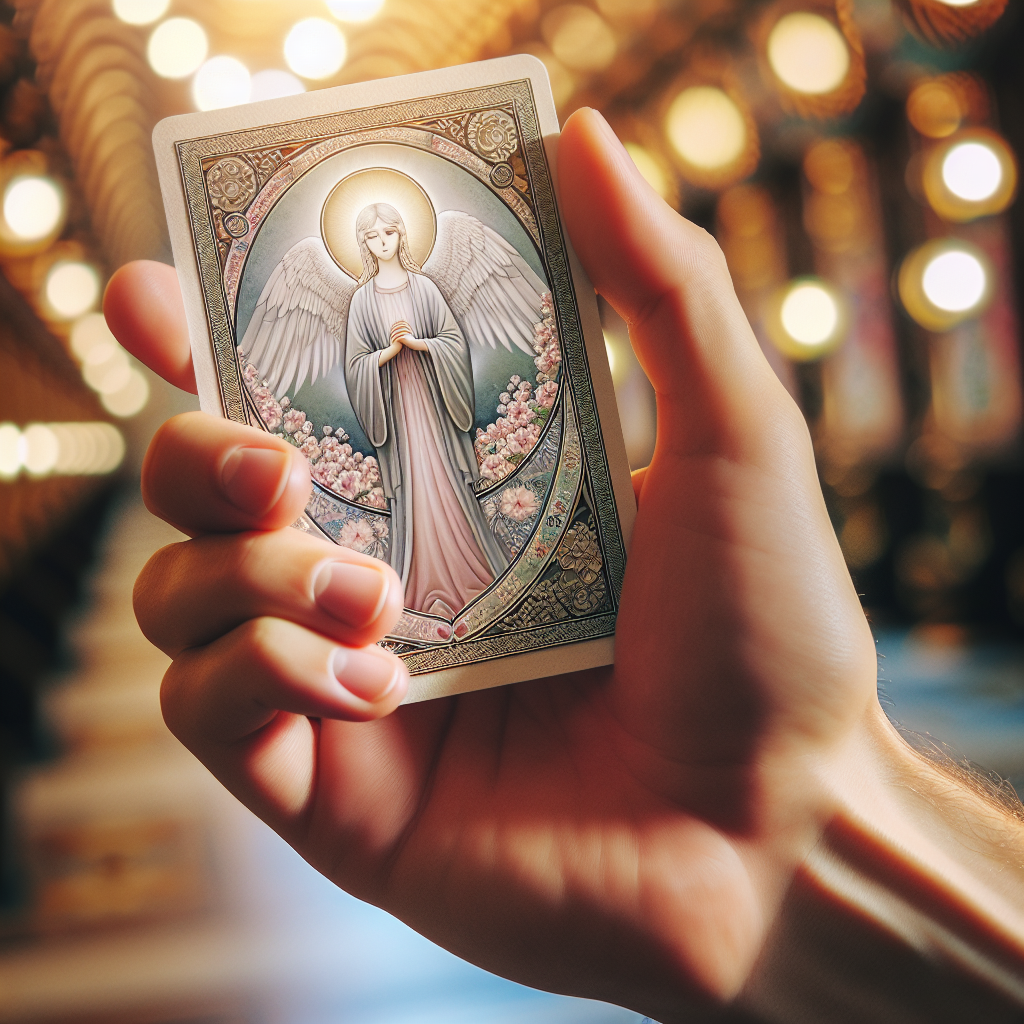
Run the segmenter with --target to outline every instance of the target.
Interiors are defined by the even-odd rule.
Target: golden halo
[[[362,263],[356,238],[355,224],[358,214],[369,205],[383,202],[391,205],[400,212],[405,224],[410,253],[420,266],[428,259],[434,243],[436,232],[436,218],[432,204],[422,187],[406,174],[392,169],[376,167],[363,169],[347,175],[334,186],[324,204],[321,216],[321,234],[330,255],[343,270],[357,280],[362,274]]]

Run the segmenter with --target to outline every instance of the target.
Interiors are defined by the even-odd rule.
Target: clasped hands
[[[308,500],[308,468],[295,448],[265,432],[195,413],[171,420],[155,436],[143,471],[147,506],[193,538],[158,552],[138,580],[135,609],[145,634],[173,657],[161,694],[169,727],[230,789],[328,877],[476,964],[530,985],[614,1001],[669,1023],[726,1007],[743,991],[797,871],[849,796],[875,786],[877,752],[896,744],[877,702],[875,647],[824,507],[804,419],[766,362],[738,303],[721,253],[711,237],[676,214],[647,186],[599,114],[583,109],[568,119],[557,152],[562,212],[576,250],[597,289],[621,312],[658,398],[658,442],[650,468],[633,475],[638,507],[618,620],[615,667],[399,707],[408,682],[404,663],[376,645],[402,612],[401,581],[385,564],[288,529]],[[114,275],[104,308],[121,343],[174,383],[193,387],[185,322],[172,270],[136,263]],[[413,340],[410,325],[399,321],[390,332],[395,353]]]

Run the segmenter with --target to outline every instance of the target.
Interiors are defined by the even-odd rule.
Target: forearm
[[[1021,1020],[1024,1003],[1024,828],[1011,812],[948,775],[909,748],[887,725],[873,724],[847,768],[836,777],[837,807],[819,841],[793,876],[755,966],[736,1004],[756,1020],[849,1022],[984,1021]]]
[[[378,358],[378,366],[382,366],[397,356],[401,352],[403,345],[397,342],[392,342],[387,348],[380,350]]]

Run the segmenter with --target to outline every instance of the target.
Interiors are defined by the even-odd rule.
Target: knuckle
[[[133,589],[133,608],[141,630],[146,637],[160,648],[167,635],[166,628],[169,606],[180,583],[179,569],[182,559],[186,555],[189,542],[177,542],[160,549],[149,559],[138,576]]]

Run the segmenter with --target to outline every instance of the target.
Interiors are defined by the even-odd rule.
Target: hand
[[[174,658],[161,692],[168,725],[223,782],[328,877],[473,962],[530,985],[619,1002],[669,1023],[724,1006],[743,990],[800,867],[853,794],[877,790],[879,750],[893,763],[896,744],[877,703],[875,648],[824,507],[805,421],[763,358],[735,297],[721,252],[709,236],[671,211],[644,182],[601,118],[585,110],[569,118],[558,145],[564,221],[595,286],[628,321],[633,345],[658,394],[658,442],[652,465],[633,477],[639,502],[618,623],[615,667],[396,708],[406,683],[398,663],[367,646],[386,632],[401,608],[400,585],[388,568],[285,528],[305,505],[308,483],[297,455],[268,434],[195,414],[173,420],[156,435],[144,469],[143,491],[149,508],[195,538],[159,552],[138,580],[135,608],[145,634]],[[135,264],[115,274],[105,301],[110,323],[126,348],[184,382],[184,322],[147,323],[145,308],[176,303],[173,272]]]
[[[413,334],[411,326],[407,321],[401,320],[392,325],[390,333],[390,340],[392,344],[408,345],[408,340],[413,339]]]

